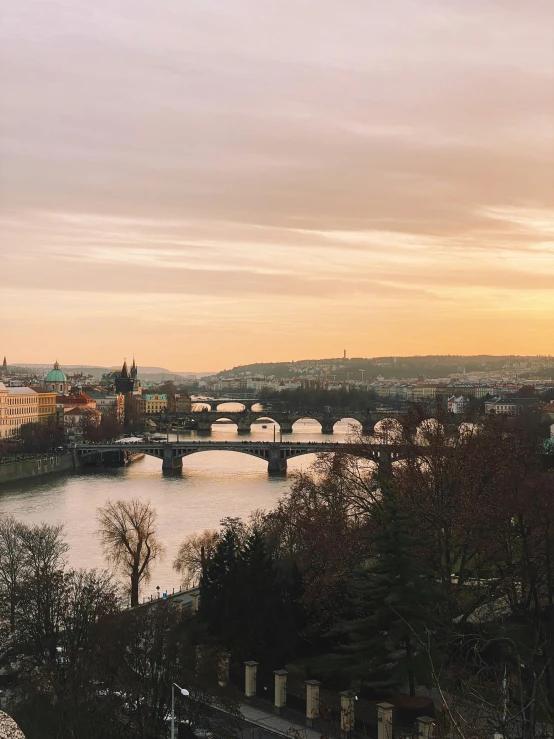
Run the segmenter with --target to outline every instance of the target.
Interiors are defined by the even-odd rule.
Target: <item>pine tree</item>
[[[254,531],[242,542],[231,529],[227,529],[222,536],[213,556],[207,564],[201,579],[200,594],[200,615],[212,637],[242,659],[256,659],[273,664],[281,662],[293,651],[296,640],[296,632],[291,602],[287,595],[284,580],[278,573],[273,558],[268,551],[265,540],[261,533]]]
[[[439,594],[429,575],[419,564],[416,557],[417,539],[413,534],[410,520],[399,507],[393,488],[388,481],[381,485],[382,503],[378,530],[373,538],[373,557],[369,565],[359,568],[350,584],[349,617],[337,627],[336,632],[345,636],[348,641],[337,650],[344,657],[336,662],[346,668],[349,675],[359,677],[376,688],[397,689],[408,682],[410,695],[415,695],[416,675],[427,660],[417,658],[421,652],[419,639],[426,639],[426,631],[436,621],[433,614]]]

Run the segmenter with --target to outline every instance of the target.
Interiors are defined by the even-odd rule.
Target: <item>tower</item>
[[[133,380],[137,380],[138,370],[135,360],[135,358],[133,355],[133,363],[131,368],[130,375]]]
[[[6,356],[4,356],[2,367],[2,371],[5,372],[7,371],[7,363]]]
[[[66,394],[69,390],[69,383],[67,375],[61,370],[58,361],[54,363],[53,369],[49,371],[45,378],[44,383],[48,390],[60,394]]]
[[[134,388],[134,379],[129,373],[126,361],[126,359],[123,364],[121,372],[114,378],[115,383],[116,391],[125,395],[132,392]]]

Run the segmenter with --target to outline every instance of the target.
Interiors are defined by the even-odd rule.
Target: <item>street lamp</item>
[[[171,718],[171,739],[175,739],[175,721],[174,698],[174,690],[176,686],[183,696],[189,696],[190,694],[188,690],[180,687],[176,683],[172,683],[172,695]]]

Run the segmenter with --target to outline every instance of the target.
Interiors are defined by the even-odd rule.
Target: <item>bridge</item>
[[[225,396],[218,398],[211,397],[202,399],[197,396],[191,397],[192,405],[204,405],[209,406],[210,410],[215,411],[220,404],[231,403],[235,403],[243,405],[245,409],[250,410],[252,406],[260,403],[259,396],[250,396],[248,397],[243,395],[238,397]],[[199,411],[191,411],[195,413]]]
[[[203,441],[188,441],[184,442],[135,442],[127,444],[119,443],[77,443],[72,445],[75,466],[89,458],[102,459],[103,454],[122,454],[129,451],[149,455],[162,460],[162,470],[174,470],[182,468],[183,457],[206,451],[230,451],[250,455],[267,462],[269,473],[282,473],[286,471],[288,460],[303,455],[323,452],[336,453],[347,447],[346,443],[330,442],[277,442],[223,441],[219,442]],[[387,465],[401,458],[400,452],[390,445],[376,443],[365,447],[370,449],[370,458],[379,465]]]
[[[200,434],[209,435],[212,429],[212,424],[222,420],[229,420],[237,425],[239,434],[245,434],[250,433],[252,424],[261,421],[276,422],[283,433],[292,433],[294,423],[303,419],[315,420],[321,424],[323,433],[332,435],[336,423],[343,420],[354,420],[360,424],[365,434],[372,434],[376,423],[386,417],[394,417],[399,414],[393,412],[325,411],[306,411],[288,412],[268,410],[254,412],[247,410],[235,412],[231,411],[204,410],[189,413],[171,412],[157,418],[159,426],[163,427],[167,423],[172,423],[184,425],[193,421],[196,429]]]

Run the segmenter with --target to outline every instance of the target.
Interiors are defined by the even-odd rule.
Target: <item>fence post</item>
[[[306,725],[311,728],[313,728],[315,720],[319,717],[320,705],[319,691],[320,689],[320,681],[314,680],[305,680],[306,688]]]
[[[378,739],[392,739],[393,735],[393,728],[392,724],[393,720],[393,705],[388,703],[381,703],[377,705],[378,727]]]
[[[259,663],[254,661],[245,661],[245,698],[253,698],[256,694],[257,668]]]
[[[189,596],[191,597],[192,605],[192,610],[193,614],[198,612],[199,598],[199,593],[193,593]]]
[[[356,697],[355,693],[350,690],[340,692],[341,711],[340,718],[341,739],[347,739],[354,727],[355,719],[354,704]]]
[[[220,652],[218,655],[218,682],[219,686],[224,687],[228,685],[229,681],[230,652]]]
[[[275,680],[274,691],[274,711],[277,715],[281,713],[281,709],[286,706],[287,688],[287,671],[283,669],[274,671]]]
[[[433,738],[435,723],[433,719],[427,716],[423,716],[417,718],[417,732],[418,736],[422,739],[431,739]]]

